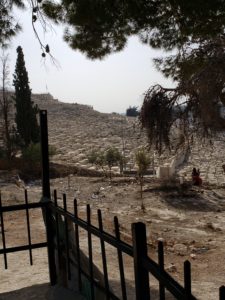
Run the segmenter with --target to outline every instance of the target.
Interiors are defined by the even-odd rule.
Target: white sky
[[[124,113],[129,106],[136,106],[140,107],[142,103],[143,93],[153,84],[159,83],[165,86],[171,86],[172,82],[164,78],[154,67],[151,58],[160,56],[161,52],[154,50],[147,46],[140,43],[137,37],[130,38],[127,47],[121,52],[108,56],[103,60],[88,60],[83,53],[72,50],[62,39],[63,29],[54,25],[54,30],[43,36],[41,28],[39,31],[40,36],[44,44],[49,44],[52,55],[56,58],[60,65],[60,68],[56,68],[51,62],[49,58],[44,62],[41,56],[41,50],[38,42],[33,33],[31,23],[31,14],[19,11],[16,11],[17,18],[23,27],[23,31],[14,39],[8,51],[10,58],[10,70],[12,75],[14,72],[17,54],[15,49],[20,45],[23,49],[26,66],[28,72],[30,84],[33,93],[43,93],[47,91],[60,101],[73,103],[74,102],[91,105],[97,110],[101,112],[113,112]]]

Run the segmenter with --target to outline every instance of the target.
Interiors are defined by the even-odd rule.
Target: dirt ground
[[[62,193],[67,193],[68,209],[73,211],[73,198],[77,197],[79,208],[79,216],[86,219],[86,204],[90,203],[92,211],[92,222],[97,225],[97,209],[101,209],[103,217],[104,230],[113,234],[113,217],[118,215],[122,239],[129,243],[131,242],[131,223],[140,221],[145,223],[147,227],[148,249],[150,257],[157,260],[156,248],[158,240],[163,240],[165,245],[165,267],[172,276],[181,283],[183,282],[183,262],[187,259],[191,261],[192,269],[192,284],[193,294],[199,299],[210,300],[219,299],[219,287],[225,283],[225,254],[224,250],[225,242],[224,232],[225,228],[225,189],[209,186],[198,189],[191,187],[187,189],[161,183],[152,178],[146,179],[143,195],[143,210],[140,195],[140,188],[134,178],[115,178],[111,181],[101,178],[69,176],[71,177],[51,180],[51,189],[57,189],[60,204],[62,201]],[[1,273],[0,288],[0,300],[44,299],[49,288],[46,249],[34,250],[34,266],[29,266],[29,252],[12,253],[8,255],[8,270],[4,270],[3,256],[0,257],[0,269]],[[26,226],[24,222],[25,214],[21,212],[4,214],[7,246],[17,246],[27,242],[26,230]],[[13,183],[6,183],[2,178],[1,189],[3,205],[23,202],[23,188],[19,188]],[[45,233],[41,212],[36,210],[30,210],[32,242],[42,242],[45,237]],[[109,267],[109,277],[113,288],[120,296],[119,287],[118,267],[116,263],[116,251],[109,246],[107,252]],[[133,278],[133,265],[129,257],[124,256],[125,268],[125,276],[127,281],[128,299],[134,299]],[[39,201],[41,193],[41,182],[35,182],[27,186],[30,201]],[[99,240],[93,238],[94,252],[94,262],[101,268]],[[81,231],[81,248],[86,251],[87,240],[85,233]],[[153,296],[157,294],[158,283],[150,277]]]

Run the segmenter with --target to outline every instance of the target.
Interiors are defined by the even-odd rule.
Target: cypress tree
[[[15,104],[16,110],[15,121],[17,126],[17,130],[22,142],[22,146],[27,147],[31,143],[39,143],[39,127],[36,116],[38,109],[37,105],[34,105],[31,99],[31,90],[29,86],[29,82],[28,75],[25,65],[24,56],[21,46],[17,47],[17,58],[14,76],[13,84],[15,88]]]

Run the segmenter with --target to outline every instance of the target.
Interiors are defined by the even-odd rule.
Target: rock
[[[97,196],[94,192],[91,197],[93,199],[98,199],[98,194]]]
[[[173,248],[174,248],[174,252],[182,256],[187,254],[187,250],[188,250],[187,246],[183,244],[175,244]]]
[[[177,272],[177,268],[172,262],[170,265],[165,268],[166,271],[170,272],[174,273],[172,272]]]
[[[207,247],[202,247],[200,248],[194,248],[193,247],[192,252],[199,254],[201,254],[206,252],[210,249]]]
[[[192,259],[196,259],[197,255],[196,257],[196,254],[191,253],[190,256]]]

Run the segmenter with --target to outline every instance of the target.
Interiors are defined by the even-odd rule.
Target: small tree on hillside
[[[105,171],[105,167],[104,169],[105,163],[105,156],[103,151],[93,150],[87,155],[88,162],[92,164],[93,165],[95,165],[97,169],[101,168],[103,172],[106,176]]]
[[[93,165],[96,165],[97,160],[99,153],[98,154],[97,150],[92,150],[91,152],[87,154],[87,158],[89,163]]]
[[[92,150],[87,156],[88,162],[97,167],[95,168],[99,168],[102,169],[103,172],[106,177],[107,175],[105,167],[107,165],[109,169],[109,173],[110,179],[111,181],[112,175],[112,170],[111,172],[112,166],[113,166],[117,164],[121,164],[121,162],[123,158],[118,149],[114,147],[112,147],[104,151]]]
[[[110,148],[106,151],[105,156],[105,160],[108,166],[109,170],[110,181],[112,178],[112,166],[118,163],[122,160],[122,156],[117,148],[113,147],[111,148]]]
[[[22,158],[26,161],[30,163],[30,164],[35,166],[36,164],[41,162],[41,144],[39,143],[33,144],[31,143],[28,147],[23,149],[22,152]],[[49,145],[49,157],[51,157],[57,153],[55,152],[57,152],[55,147],[51,145]]]
[[[17,49],[17,59],[14,76],[13,84],[15,88],[15,100],[16,114],[15,119],[17,127],[18,134],[20,135],[22,142],[22,146],[27,147],[30,143],[34,143],[34,144],[39,142],[39,134],[40,130],[38,125],[36,115],[38,111],[38,106],[34,105],[31,99],[31,90],[29,86],[29,82],[28,75],[25,65],[24,57],[22,48],[19,46]]]
[[[138,107],[134,106],[133,107],[129,106],[129,107],[126,111],[126,116],[128,116],[135,117],[139,115]]]
[[[143,191],[144,175],[148,168],[150,164],[151,160],[149,156],[148,156],[146,151],[143,147],[136,152],[135,157],[136,163],[138,167],[138,176],[141,190],[142,208],[144,211],[143,198]]]

